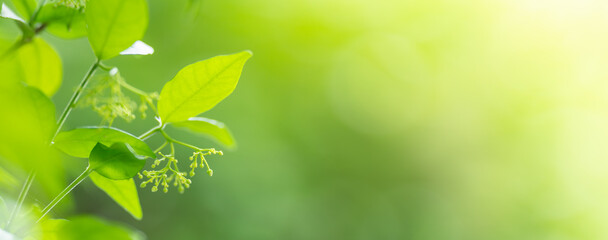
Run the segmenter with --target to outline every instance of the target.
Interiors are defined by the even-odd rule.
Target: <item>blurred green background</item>
[[[385,1],[341,0],[214,0],[172,1],[150,0],[150,25],[143,40],[155,48],[155,55],[142,57],[122,56],[106,63],[119,67],[124,78],[133,85],[147,91],[157,91],[185,65],[220,54],[252,50],[255,56],[247,63],[236,92],[204,116],[226,122],[238,141],[238,149],[211,159],[214,176],[197,175],[191,188],[182,195],[174,191],[167,194],[141,191],[144,220],[137,222],[88,181],[74,192],[75,210],[55,212],[58,216],[86,213],[125,223],[143,231],[151,239],[510,239],[523,240],[608,239],[608,3],[600,0],[557,1],[497,0],[403,0]],[[64,61],[64,82],[54,101],[60,110],[94,58],[86,39],[65,41],[46,34],[42,36],[54,46]],[[98,124],[100,120],[91,110],[79,109],[68,122],[68,128]],[[147,119],[128,124],[119,119],[114,124],[137,135],[154,126],[154,120]],[[69,182],[85,167],[83,160],[66,160]],[[217,146],[212,142],[184,132],[175,137],[204,146]],[[2,23],[2,34],[16,33],[14,26]],[[161,139],[151,138],[153,149]],[[183,151],[182,160],[191,155]]]

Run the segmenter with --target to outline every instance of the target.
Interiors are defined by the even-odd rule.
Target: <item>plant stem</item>
[[[46,0],[42,0],[39,6],[35,11],[31,17],[28,24],[32,27],[33,27],[38,16],[40,12],[40,11],[46,2]]]
[[[161,130],[162,126],[158,125],[160,126],[157,126],[151,129],[140,136],[138,137],[140,140],[144,140],[146,139],[158,131]]]
[[[86,74],[78,87],[72,96],[68,104],[65,108],[61,116],[58,121],[57,125],[57,129],[55,133],[51,139],[51,144],[55,138],[61,130],[63,125],[71,111],[76,105],[79,98],[86,86],[89,80],[96,69],[100,64],[99,58],[90,68]]]
[[[52,209],[58,203],[71,191],[80,183],[89,176],[89,175],[93,170],[89,168],[91,167],[87,165],[87,167],[83,173],[79,176],[69,185],[58,195],[42,210],[42,214],[38,220],[35,222],[37,223],[41,221]]]
[[[31,186],[35,177],[35,171],[30,171],[22,188],[19,195],[17,203],[12,211],[10,216],[6,224],[6,229],[9,230],[12,222],[20,210],[20,209]]]
[[[179,144],[198,151],[203,150],[203,149],[197,147],[183,142],[177,140],[172,138],[168,135],[162,130],[160,130],[161,133],[165,138],[168,142],[175,143]]]

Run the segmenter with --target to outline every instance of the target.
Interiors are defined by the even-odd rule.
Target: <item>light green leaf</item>
[[[50,219],[43,222],[41,227],[42,229],[42,239],[47,240],[81,240],[85,239],[90,240],[133,240],[135,235],[138,233],[124,226],[115,223],[111,223],[95,217],[87,216],[81,216],[68,220]]]
[[[235,142],[233,136],[225,125],[225,124],[216,120],[200,117],[193,117],[186,121],[179,122],[173,123],[174,126],[187,128],[194,132],[203,134],[208,136],[220,143],[228,147],[235,147]]]
[[[154,49],[150,46],[147,44],[143,42],[138,40],[131,46],[127,49],[121,52],[120,55],[150,55],[154,53]]]
[[[34,38],[32,42],[26,43],[17,50],[12,52],[2,60],[2,64],[6,66],[2,72],[3,78],[14,81],[20,81],[39,89],[48,96],[52,96],[58,89],[61,84],[62,78],[62,66],[60,57],[50,45],[40,38]]]
[[[12,0],[13,5],[14,5],[17,10],[26,21],[29,20],[35,11],[38,5],[36,0]]]
[[[231,55],[218,56],[189,65],[180,70],[176,76],[163,87],[158,104],[159,113],[161,120],[165,123],[184,121],[210,109],[232,93],[238,82],[243,67],[245,63],[253,54],[249,51],[244,51],[239,53]]]
[[[83,37],[87,35],[84,8],[63,3],[64,2],[47,2],[42,8],[36,20],[39,23],[43,23],[47,25],[45,30],[61,38],[71,39]]]
[[[113,180],[102,176],[95,172],[92,172],[89,176],[93,183],[107,194],[117,203],[139,221],[142,217],[142,211],[137,191],[137,188],[133,179],[121,180]]]
[[[119,129],[107,127],[88,127],[86,128],[80,128],[65,132],[59,133],[55,139],[54,146],[69,155],[83,158],[87,158],[92,150],[98,142],[109,146],[115,143],[122,142],[129,144],[137,154],[150,157],[151,158],[155,158],[156,156],[146,143],[140,140],[136,137]]]
[[[2,3],[2,5],[0,11],[0,17],[4,18],[11,19],[15,20],[19,22],[25,23],[25,20],[24,20],[11,10],[6,4]]]
[[[90,169],[109,179],[118,180],[128,179],[133,177],[144,167],[145,163],[144,157],[137,155],[130,146],[124,143],[115,143],[108,147],[101,143],[98,143],[93,149],[89,157],[89,165]]]
[[[85,17],[88,28],[88,33],[89,41],[96,55],[100,59],[108,59],[116,56],[135,42],[143,37],[148,23],[148,13],[147,2],[144,0],[89,0],[87,4]]]

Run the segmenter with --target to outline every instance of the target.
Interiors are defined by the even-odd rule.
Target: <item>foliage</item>
[[[205,156],[224,154],[214,148],[202,148],[178,140],[170,136],[165,127],[172,124],[206,135],[227,147],[236,145],[227,127],[222,122],[196,116],[216,106],[235,89],[245,62],[253,55],[248,51],[215,57],[186,66],[157,93],[149,93],[132,86],[120,75],[119,68],[105,65],[102,61],[122,55],[149,55],[154,52],[153,48],[141,41],[148,24],[147,2],[143,0],[42,0],[12,0],[14,10],[3,3],[0,16],[14,22],[21,31],[21,36],[12,46],[0,47],[0,71],[3,77],[0,83],[3,93],[0,97],[2,103],[0,110],[11,115],[0,119],[1,131],[14,142],[0,147],[0,170],[3,176],[2,184],[16,184],[11,172],[30,172],[16,201],[4,202],[12,196],[0,196],[0,236],[39,239],[141,239],[143,235],[129,228],[90,216],[78,217],[67,220],[49,218],[48,213],[74,188],[89,176],[93,183],[135,218],[139,220],[143,216],[134,176],[142,178],[141,187],[151,184],[153,193],[161,186],[165,194],[173,184],[181,194],[190,187],[196,168],[205,168],[210,177],[213,173]],[[96,58],[59,118],[55,122],[55,106],[50,99],[62,84],[62,66],[60,56],[39,34],[45,31],[63,39],[87,37]],[[41,210],[27,198],[30,186],[40,181],[51,164],[59,164],[56,150],[77,158],[88,158],[88,168]],[[66,131],[64,124],[76,106],[91,108],[101,116],[103,122],[98,126],[81,127]],[[138,116],[144,118],[151,112],[159,123],[139,137],[120,129],[111,126],[117,117],[129,122]],[[193,151],[188,172],[180,171],[176,155],[176,145]],[[166,141],[154,151],[144,140],[157,133]],[[147,161],[152,162],[152,170],[143,170]],[[134,101],[129,95],[137,96],[139,101]],[[164,168],[154,169],[164,163]],[[170,152],[164,151],[169,146]]]

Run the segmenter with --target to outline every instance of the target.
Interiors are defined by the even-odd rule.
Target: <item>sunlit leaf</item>
[[[84,10],[81,7],[68,5],[57,2],[47,2],[42,8],[35,22],[46,24],[46,31],[63,38],[70,39],[82,37],[86,36],[87,34]]]
[[[121,52],[143,37],[148,23],[148,13],[147,2],[144,0],[90,0],[87,4],[85,17],[88,28],[88,33],[89,41],[96,55],[100,59],[108,59],[118,55]]]
[[[8,81],[20,81],[39,89],[48,96],[52,96],[58,89],[62,81],[62,66],[60,57],[50,45],[40,38],[35,38],[30,42],[25,44],[15,51],[12,51],[0,64],[4,65],[2,69],[3,80]]]
[[[158,104],[159,116],[164,123],[184,121],[210,109],[232,93],[236,86],[245,63],[253,54],[248,51],[244,51],[239,53],[231,55],[218,56],[189,65],[178,72],[176,76],[163,87]]]
[[[125,50],[120,53],[120,55],[150,55],[154,53],[154,49],[150,46],[147,44],[143,42],[138,40],[132,46]]]
[[[146,143],[140,140],[136,137],[119,129],[107,127],[90,127],[86,128],[80,128],[69,131],[59,133],[55,139],[54,144],[57,148],[69,155],[83,158],[87,158],[92,150],[98,142],[109,146],[115,143],[121,142],[128,143],[134,150],[137,154],[150,157],[155,159],[156,156]]]
[[[137,188],[133,179],[119,180],[113,180],[102,176],[95,172],[92,172],[89,176],[93,183],[107,194],[117,203],[128,212],[135,218],[139,220],[142,218],[142,211],[137,191]]]
[[[89,216],[81,216],[65,220],[57,220],[53,219],[47,220],[42,224],[42,239],[47,240],[81,240],[85,239],[90,240],[126,240],[141,239],[137,237],[138,233],[124,226],[115,223],[111,223],[101,219]]]
[[[99,142],[93,149],[89,157],[89,163],[90,169],[109,179],[118,180],[128,179],[133,177],[144,167],[145,163],[144,157],[137,155],[128,144],[118,142],[113,144],[109,147]]]
[[[224,123],[211,119],[200,117],[194,117],[185,121],[173,123],[174,126],[187,128],[194,132],[203,134],[228,147],[234,147],[235,143],[232,135]]]

